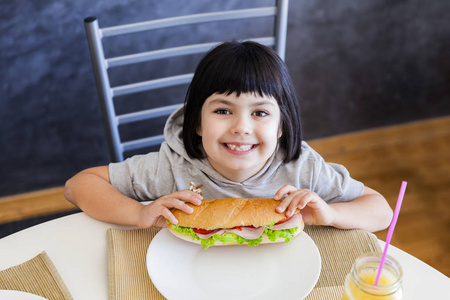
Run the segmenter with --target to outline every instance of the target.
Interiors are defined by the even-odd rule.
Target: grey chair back
[[[100,28],[98,19],[94,17],[87,17],[84,21],[102,113],[111,159],[114,162],[124,161],[125,153],[158,145],[164,141],[163,133],[129,140],[124,140],[121,134],[120,126],[127,124],[163,117],[167,118],[172,112],[182,105],[183,99],[179,103],[171,104],[158,99],[154,99],[155,104],[152,108],[123,113],[116,113],[115,99],[121,96],[186,84],[192,80],[193,73],[181,74],[113,86],[110,81],[110,73],[112,69],[129,65],[181,56],[204,53],[220,43],[220,41],[192,44],[110,57],[105,56],[104,46],[106,39],[116,36],[124,36],[141,32],[203,23],[232,21],[257,18],[269,17],[274,26],[273,34],[269,36],[253,37],[249,39],[274,48],[280,57],[284,60],[285,52],[288,12],[288,0],[277,0],[273,6],[265,7],[248,8],[236,10],[219,11],[174,17],[109,27]]]

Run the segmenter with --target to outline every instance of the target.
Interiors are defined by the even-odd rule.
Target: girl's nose
[[[252,133],[253,132],[252,123],[247,117],[242,117],[240,116],[235,119],[232,129],[233,134],[244,135],[248,135]]]

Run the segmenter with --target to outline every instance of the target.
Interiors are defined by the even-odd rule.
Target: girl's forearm
[[[104,173],[97,173],[94,167],[93,172],[85,171],[81,172],[68,180],[65,186],[64,195],[66,199],[74,204],[90,216],[101,221],[125,225],[130,225],[137,226],[141,210],[143,206],[141,203],[122,194],[105,179]]]
[[[331,226],[343,229],[359,229],[371,232],[382,230],[388,227],[392,219],[393,213],[388,203],[382,195],[371,189],[366,187],[364,195],[350,202],[329,204],[333,212],[333,220]]]

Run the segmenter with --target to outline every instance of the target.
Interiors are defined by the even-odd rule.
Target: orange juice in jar
[[[395,259],[388,255],[386,257],[385,261],[378,285],[374,285],[381,259],[382,253],[370,253],[360,256],[355,262],[346,278],[344,287],[343,300],[354,300],[358,299],[369,300],[381,299],[386,300],[397,300],[402,299],[403,294],[402,287],[402,276],[403,276],[401,267]]]

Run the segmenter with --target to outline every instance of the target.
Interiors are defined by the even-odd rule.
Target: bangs
[[[267,50],[257,47],[253,44],[249,45],[245,43],[240,44],[235,44],[231,47],[223,49],[217,49],[216,53],[212,53],[214,57],[205,68],[204,72],[202,72],[203,78],[199,78],[202,83],[206,98],[215,93],[224,94],[230,94],[235,93],[239,97],[241,93],[254,93],[262,97],[267,96],[271,96],[276,99],[279,99],[281,92],[281,80],[279,76],[280,70],[273,60],[279,58],[275,56],[270,59],[267,58]]]

